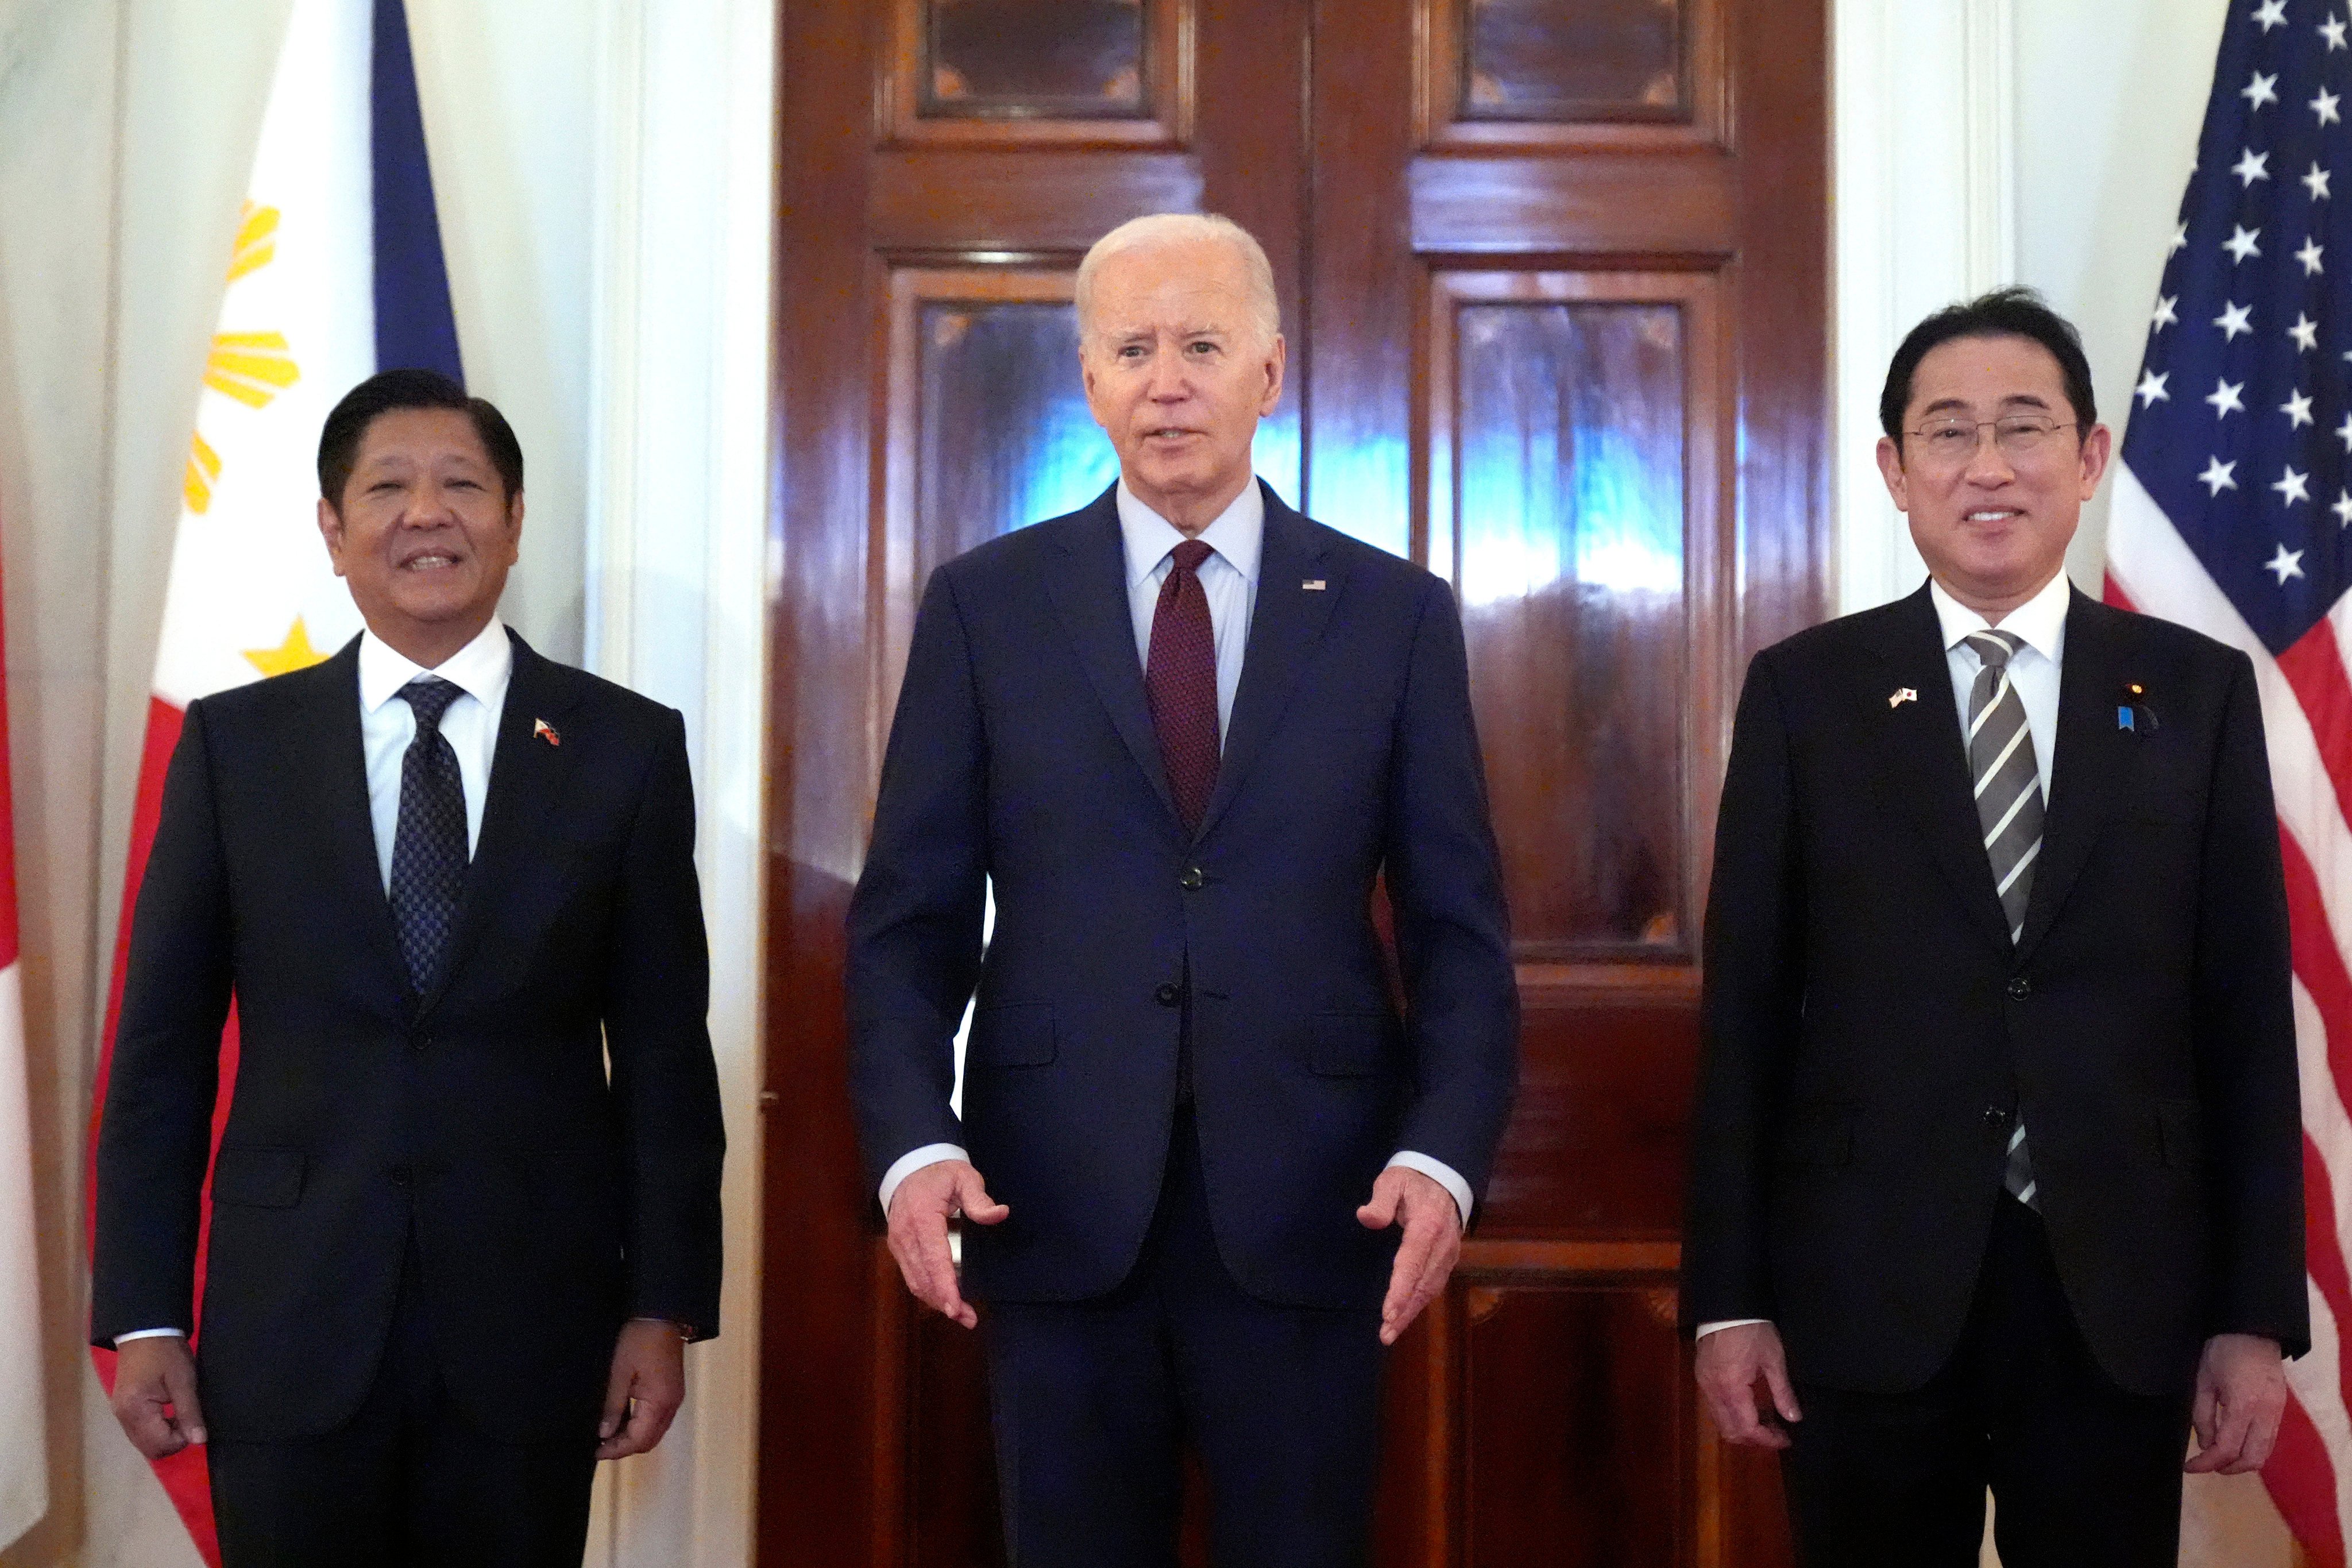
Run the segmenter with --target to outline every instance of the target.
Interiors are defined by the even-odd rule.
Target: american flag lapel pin
[[[1906,702],[1916,702],[1917,695],[1916,689],[1906,687],[1897,689],[1889,696],[1888,702],[1890,710],[1896,708]]]
[[[1302,582],[1302,590],[1307,591],[1326,591],[1328,582],[1324,579],[1308,579]]]
[[[559,732],[543,719],[535,719],[533,726],[534,737],[542,740],[551,746],[561,746],[561,738]]]

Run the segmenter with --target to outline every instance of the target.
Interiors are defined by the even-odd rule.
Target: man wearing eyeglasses
[[[2070,588],[2063,557],[2110,454],[2076,332],[2028,291],[2008,289],[1929,316],[1895,353],[1883,395],[1879,467],[1932,576],[1907,599],[1803,632],[1757,657],[1742,694],[1722,802],[1706,931],[1702,1052],[1682,1295],[1704,1401],[1726,1439],[1779,1449],[1807,1564],[1975,1564],[1990,1487],[2005,1564],[2172,1564],[2185,1468],[2242,1474],[2268,1458],[2285,1402],[2281,1358],[2307,1349],[2298,1100],[2285,900],[2254,676],[2246,656],[2175,625],[2108,607]]]

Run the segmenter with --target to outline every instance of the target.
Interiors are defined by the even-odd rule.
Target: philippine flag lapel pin
[[[1917,692],[1913,689],[1906,687],[1896,689],[1888,697],[1888,705],[1891,710],[1898,708],[1905,703],[1917,701]]]
[[[561,734],[543,719],[534,719],[533,732],[534,737],[542,740],[551,746],[561,746]]]

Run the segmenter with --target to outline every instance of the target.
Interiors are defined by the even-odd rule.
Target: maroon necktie
[[[1215,781],[1220,756],[1216,657],[1209,603],[1196,573],[1213,548],[1199,540],[1187,540],[1173,548],[1171,568],[1161,586],[1155,609],[1145,672],[1146,693],[1175,806],[1187,832],[1197,832]]]

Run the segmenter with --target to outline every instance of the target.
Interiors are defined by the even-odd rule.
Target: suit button
[[[412,1051],[422,1051],[429,1047],[433,1042],[431,1036],[420,1033],[411,1035],[406,1042]]]
[[[390,1171],[390,1180],[395,1187],[405,1189],[411,1184],[411,1175],[409,1170],[405,1165],[396,1165]]]
[[[1155,1000],[1163,1007],[1176,1007],[1182,998],[1180,987],[1173,983],[1162,983],[1154,993]]]
[[[1998,1132],[2007,1126],[2011,1114],[2007,1110],[1998,1106],[1988,1106],[1984,1112],[1984,1124],[1989,1131]]]
[[[2021,975],[2011,979],[2007,986],[2007,994],[2011,999],[2022,1001],[2031,996],[2032,988],[2030,980],[2024,976]]]
[[[1202,889],[1205,883],[1205,876],[1198,866],[1186,868],[1179,879],[1180,886],[1184,890],[1191,891]]]

